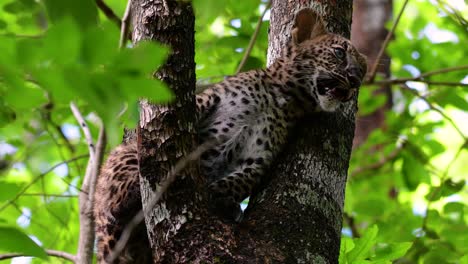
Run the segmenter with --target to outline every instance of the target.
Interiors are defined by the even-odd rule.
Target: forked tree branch
[[[405,0],[401,9],[393,25],[391,30],[387,35],[381,47],[372,67],[370,72],[369,72],[367,80],[372,83],[374,81],[377,70],[379,63],[380,60],[384,53],[389,42],[395,31],[401,17],[405,9],[408,2],[408,0]]]
[[[99,173],[99,168],[103,158],[106,141],[104,126],[101,124],[99,135],[96,147],[94,147],[93,142],[89,128],[81,113],[72,101],[71,108],[75,117],[80,124],[87,140],[90,156],[83,181],[82,188],[85,192],[79,193],[80,219],[80,231],[78,245],[77,255],[76,257],[77,263],[92,263],[94,240],[95,236],[93,212],[94,197],[94,193],[97,177]]]

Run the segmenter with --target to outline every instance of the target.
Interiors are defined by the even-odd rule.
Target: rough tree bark
[[[284,253],[286,263],[338,263],[345,187],[354,131],[354,120],[356,108],[355,101],[340,111],[333,113],[319,113],[303,120],[300,124],[291,143],[287,149],[276,167],[272,168],[272,172],[275,176],[274,180],[251,203],[248,216],[249,221],[256,223],[256,229],[269,231],[261,233],[258,238],[279,246],[280,251]],[[349,37],[352,9],[352,1],[288,1],[274,0],[272,5],[268,59],[268,63],[272,63],[280,53],[281,49],[289,39],[289,31],[291,24],[291,19],[299,9],[309,4],[322,15],[329,31]]]
[[[157,70],[155,77],[161,79],[171,88],[175,95],[175,102],[167,106],[156,106],[144,101],[142,102],[138,135],[138,144],[140,168],[140,178],[143,208],[147,207],[153,195],[159,191],[158,184],[162,183],[178,160],[186,156],[196,145],[194,90],[195,90],[194,35],[194,17],[192,7],[189,1],[164,0],[132,0],[132,38],[135,43],[141,40],[154,40],[170,46],[172,51],[164,66]],[[198,166],[190,166],[179,174],[158,204],[144,217],[152,250],[154,263],[210,263],[215,255],[221,257],[227,254],[227,250],[218,242],[223,240],[223,229],[227,227],[219,219],[211,217],[207,212],[206,196],[204,191],[205,181],[199,174]]]
[[[373,65],[388,32],[384,24],[391,19],[392,13],[392,0],[355,0],[354,9],[352,31],[352,42],[360,52],[367,56],[368,65]],[[377,90],[374,94],[385,94],[387,100],[385,104],[370,114],[363,116],[359,115],[357,119],[355,135],[353,146],[358,146],[364,142],[372,131],[384,126],[385,116],[385,112],[391,108],[392,104],[392,95],[390,85],[384,85]],[[377,69],[377,73],[387,78],[390,77],[390,59],[388,55],[384,54]]]
[[[297,140],[293,140],[277,166],[271,170],[276,176],[266,189],[252,199],[243,222],[239,224],[225,222],[207,211],[206,198],[204,192],[204,181],[195,167],[191,167],[179,176],[150,214],[145,216],[155,263],[338,263],[345,182],[353,137],[356,106],[352,105],[335,114],[320,113],[303,121],[296,134]],[[193,15],[190,4],[184,1],[166,0],[133,0],[133,40],[152,39],[171,45],[173,50],[165,66],[160,69],[156,75],[170,86],[176,94],[176,102],[168,106],[153,106],[142,102],[139,142],[140,168],[144,206],[147,206],[149,197],[159,189],[154,187],[162,181],[176,161],[192,150],[195,142],[193,93],[194,89],[193,35]],[[289,37],[295,12],[304,7],[311,6],[323,15],[330,31],[349,36],[352,4],[351,0],[341,1],[289,1],[275,0],[272,5],[269,58],[269,64],[279,55]]]

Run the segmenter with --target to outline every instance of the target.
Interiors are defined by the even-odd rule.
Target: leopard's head
[[[367,69],[366,58],[356,50],[349,40],[339,35],[328,33],[326,30],[322,20],[312,9],[307,8],[299,11],[296,16],[294,26],[292,32],[291,48],[293,64],[299,69],[306,72],[309,83],[309,91],[314,98],[318,100],[318,104],[322,111],[333,111],[337,109],[341,103],[349,101],[356,93],[361,84]]]

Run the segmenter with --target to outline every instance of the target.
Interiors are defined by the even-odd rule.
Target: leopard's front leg
[[[242,164],[236,170],[227,176],[215,181],[209,185],[209,192],[212,203],[212,209],[214,209],[217,214],[219,214],[225,218],[240,222],[243,217],[243,213],[239,204],[252,193],[253,189],[257,186],[260,181],[265,169],[270,164],[266,164],[266,158],[262,157],[258,157],[254,159],[252,157],[242,161]]]

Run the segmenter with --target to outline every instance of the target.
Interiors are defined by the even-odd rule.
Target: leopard
[[[309,8],[305,8],[296,13],[289,43],[285,47],[281,56],[267,68],[248,71],[227,78],[196,95],[197,125],[200,144],[213,140],[217,143],[200,157],[200,168],[207,181],[206,189],[214,212],[237,223],[242,221],[243,213],[239,204],[270,177],[267,172],[287,143],[290,132],[306,114],[317,112],[335,112],[356,96],[367,70],[366,58],[345,37],[328,32],[321,17]],[[98,262],[104,263],[118,240],[126,224],[142,207],[141,203],[137,149],[135,140],[129,140],[116,148],[109,156],[102,168],[96,187],[94,211],[97,238]],[[151,263],[151,254],[144,224],[133,233],[126,247],[117,260],[118,263]]]

